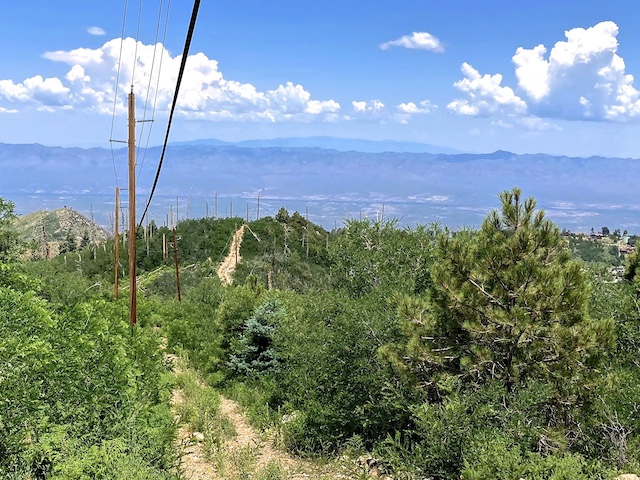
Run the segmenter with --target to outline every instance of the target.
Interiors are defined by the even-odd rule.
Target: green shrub
[[[256,312],[244,323],[242,335],[237,345],[232,351],[229,362],[229,368],[235,373],[246,376],[252,376],[275,372],[279,365],[275,350],[272,344],[272,333],[278,321],[278,316],[282,314],[282,307],[275,300],[269,300],[257,308]]]
[[[329,293],[321,294],[309,293],[302,296],[282,295],[285,312],[273,333],[274,345],[281,367],[276,379],[281,389],[280,398],[287,398],[292,410],[301,412],[306,419],[298,437],[291,442],[296,450],[317,451],[330,451],[338,449],[354,435],[359,435],[370,443],[401,425],[408,417],[405,408],[407,399],[397,392],[404,388],[401,380],[395,377],[388,364],[377,355],[378,348],[396,334],[396,325],[376,298],[354,300],[341,294]]]
[[[20,292],[0,286],[0,476],[4,477],[13,472],[21,472],[27,477],[43,478],[60,473],[61,478],[79,478],[83,475],[95,478],[123,478],[104,473],[120,461],[140,465],[140,472],[166,469],[172,463],[174,430],[173,419],[168,407],[168,390],[164,386],[163,377],[165,372],[156,336],[141,329],[129,330],[123,305],[97,300],[59,309],[62,313],[57,312],[33,292]]]
[[[603,480],[613,478],[616,474],[615,470],[608,469],[598,462],[587,462],[581,455],[561,452],[544,456],[538,453],[524,451],[520,446],[514,444],[514,439],[498,431],[486,430],[472,440],[464,451],[464,467],[462,471],[462,477],[468,480],[509,480],[519,478],[525,478],[529,480]]]

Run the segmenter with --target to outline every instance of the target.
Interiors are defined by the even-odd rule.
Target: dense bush
[[[280,367],[273,344],[272,334],[283,308],[275,301],[268,301],[257,308],[254,314],[244,323],[242,335],[230,354],[229,367],[234,373],[249,377],[274,372]]]
[[[404,387],[385,361],[377,356],[377,349],[396,335],[396,325],[383,303],[378,302],[376,298],[358,301],[339,293],[317,294],[310,293],[299,297],[288,296],[284,302],[285,312],[273,333],[274,345],[280,365],[279,373],[276,377],[280,397],[287,399],[285,409],[296,418],[295,431],[288,438],[289,446],[295,450],[334,451],[342,447],[354,435],[362,436],[369,445],[400,426],[407,418],[403,405],[408,400],[399,393]]]
[[[275,218],[267,217],[249,223],[239,251],[243,259],[235,275],[235,282],[243,283],[249,275],[256,275],[265,286],[270,282],[274,288],[295,290],[301,292],[309,290],[326,290],[329,285],[328,256],[327,246],[331,236],[323,228],[307,221],[296,212],[291,216],[282,208]]]
[[[54,309],[34,291],[19,284],[3,282],[0,288],[0,427],[0,476],[43,478],[51,476],[63,478],[139,478],[143,475],[159,477],[172,464],[174,427],[167,400],[168,390],[164,385],[164,369],[156,337],[150,332],[137,329],[131,332],[125,320],[125,312],[120,305],[97,300]]]
[[[368,219],[359,221],[353,220],[348,221],[346,226],[329,246],[333,281],[336,287],[344,290],[355,297],[376,291],[382,295],[398,292],[418,294],[424,291],[430,283],[430,268],[432,263],[436,237],[440,229],[438,225],[427,227],[420,226],[413,230],[397,228],[397,221],[373,221]]]

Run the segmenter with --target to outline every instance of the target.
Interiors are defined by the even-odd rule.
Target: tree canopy
[[[500,379],[510,391],[531,377],[555,379],[559,385],[580,376],[582,368],[596,357],[600,345],[611,338],[609,323],[591,321],[587,310],[589,287],[586,276],[577,262],[571,260],[559,229],[539,211],[533,198],[523,199],[520,189],[500,193],[501,210],[490,212],[478,232],[463,231],[456,234],[442,234],[438,240],[437,257],[432,270],[433,281],[428,300],[409,300],[400,303],[399,310],[409,337],[405,352],[414,371],[426,383],[432,383],[434,378],[451,376],[470,380],[479,385]]]
[[[15,218],[13,202],[0,198],[0,262],[5,262],[16,257],[18,252],[18,248],[20,244],[19,238],[17,233],[12,226],[13,219]]]

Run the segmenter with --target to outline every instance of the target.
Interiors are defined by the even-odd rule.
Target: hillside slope
[[[57,252],[56,247],[70,236],[78,245],[86,234],[90,242],[104,242],[108,236],[107,231],[87,217],[69,207],[53,210],[42,210],[16,217],[14,225],[22,240],[28,243],[34,242],[40,244],[43,240],[43,226],[46,233],[47,242],[51,245],[53,255]]]

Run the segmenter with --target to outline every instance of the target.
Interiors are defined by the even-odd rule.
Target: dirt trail
[[[218,276],[223,284],[230,285],[233,280],[233,274],[235,271],[237,263],[241,262],[241,258],[239,251],[246,225],[243,225],[234,233],[231,245],[230,245],[228,254],[222,262],[217,271]]]
[[[183,424],[179,426],[176,442],[179,452],[181,452],[180,467],[182,473],[187,479],[200,480],[216,480],[219,478],[216,474],[215,468],[206,458],[202,443],[195,440],[192,436],[191,430],[188,424]],[[174,409],[184,402],[182,390],[177,389],[172,392],[171,403]]]
[[[215,479],[215,470],[211,464],[205,459],[205,454],[202,443],[194,440],[189,424],[183,423],[179,425],[176,441],[176,447],[181,454],[180,463],[180,470],[187,479],[202,480]],[[170,404],[176,420],[179,424],[181,420],[178,410],[180,406],[184,404],[185,400],[183,390],[179,388],[174,388],[171,393]],[[180,358],[174,354],[164,353],[166,363],[171,366],[174,373],[179,374],[182,370],[180,363]],[[163,351],[166,347],[166,339],[163,339],[161,347]]]
[[[220,395],[219,415],[229,421],[233,425],[234,436],[223,443],[221,450],[226,457],[230,458],[244,449],[250,448],[256,455],[255,470],[261,470],[270,463],[278,463],[287,473],[286,479],[310,479],[309,475],[293,473],[310,467],[305,461],[297,459],[289,454],[280,451],[273,447],[271,442],[253,428],[246,417],[242,412],[238,403]],[[180,465],[181,472],[187,479],[200,480],[226,480],[236,472],[225,471],[219,472],[214,462],[208,459],[201,438],[197,438],[188,424],[183,423],[178,412],[180,408],[185,402],[185,392],[180,388],[174,388],[171,393],[170,403],[176,419],[180,423],[176,440],[176,445],[181,454]],[[174,373],[178,375],[182,372],[182,361],[177,355],[165,353],[165,362],[171,366]],[[198,378],[197,383],[199,387],[204,388],[204,384]]]
[[[252,478],[270,465],[279,465],[284,478],[291,480],[326,480],[360,478],[371,478],[360,471],[354,476],[343,466],[320,466],[278,450],[269,436],[256,431],[250,424],[237,402],[221,396],[219,414],[230,422],[236,435],[223,442],[220,449],[221,455],[216,459],[208,459],[201,438],[196,438],[191,429],[188,424],[180,425],[176,442],[181,453],[180,470],[187,479],[200,480],[226,480],[243,478]],[[241,260],[239,251],[246,225],[242,225],[234,234],[228,254],[219,267],[217,273],[221,281],[228,285],[232,283],[236,266]],[[245,450],[250,450],[255,457],[253,472],[250,477],[246,477],[246,472],[238,472],[233,460],[236,456],[240,457]],[[171,398],[172,409],[175,413],[185,401],[184,392],[180,389],[174,389]],[[173,365],[174,373],[180,373],[179,357],[167,353],[166,360]],[[180,421],[178,413],[175,418]],[[199,381],[199,386],[205,386]]]
[[[315,470],[312,466],[307,462],[280,451],[273,447],[269,439],[264,438],[252,427],[236,402],[221,395],[220,402],[220,415],[228,420],[233,426],[236,435],[224,442],[221,449],[225,458],[230,459],[237,455],[241,455],[242,450],[249,449],[254,452],[256,460],[253,469],[257,472],[262,470],[270,464],[278,464],[285,474],[285,478],[293,480],[312,479],[318,477],[301,472]],[[192,480],[227,480],[231,478],[237,478],[237,473],[228,465],[220,473],[216,467],[215,462],[208,460],[202,444],[193,434],[188,424],[183,424],[179,427],[176,443],[181,454],[180,469],[185,478]],[[183,391],[176,388],[172,393],[171,402],[174,411],[185,401]],[[179,421],[179,416],[175,417]]]
[[[262,437],[254,428],[250,426],[246,417],[241,411],[241,407],[234,401],[221,396],[220,407],[220,414],[231,422],[235,429],[236,435],[225,443],[224,449],[231,454],[236,451],[249,447],[257,449],[257,469],[261,470],[270,463],[278,463],[289,475],[285,478],[294,479],[310,478],[308,474],[296,474],[293,472],[309,466],[304,461],[296,458],[273,447],[270,440]]]

